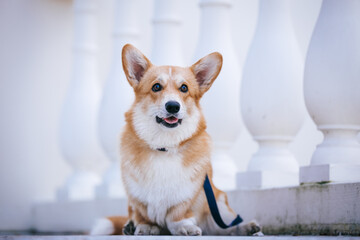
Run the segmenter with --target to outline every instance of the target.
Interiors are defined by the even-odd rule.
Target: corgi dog
[[[205,56],[190,67],[166,66],[155,66],[134,46],[128,44],[123,47],[122,54],[123,68],[127,79],[135,94],[135,99],[129,111],[125,114],[126,124],[121,139],[121,167],[123,183],[127,193],[128,201],[128,217],[113,217],[100,220],[90,233],[99,235],[108,234],[117,234],[152,235],[166,234],[177,235],[252,235],[260,231],[259,225],[255,222],[239,225],[225,229],[220,228],[214,221],[209,208],[203,186],[207,174],[209,178],[223,222],[229,223],[237,216],[229,206],[226,193],[216,188],[212,181],[211,150],[211,140],[206,131],[206,123],[200,105],[200,99],[211,86],[221,70],[222,64],[222,55],[216,52]]]

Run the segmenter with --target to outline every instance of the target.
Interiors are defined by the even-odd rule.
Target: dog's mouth
[[[174,116],[167,117],[165,118],[161,118],[157,116],[156,117],[156,122],[165,126],[165,127],[172,128],[177,127],[180,123],[181,125],[182,119],[179,119]]]

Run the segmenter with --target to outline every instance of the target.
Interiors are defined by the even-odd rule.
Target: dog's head
[[[216,52],[209,54],[191,66],[186,68],[174,66],[155,66],[137,49],[128,43],[123,49],[122,56],[123,68],[128,81],[133,88],[135,93],[135,101],[132,107],[126,116],[128,123],[132,125],[137,135],[148,143],[150,147],[154,149],[175,147],[192,136],[197,132],[205,128],[205,124],[199,102],[204,93],[209,89],[221,70],[222,62],[222,55]]]

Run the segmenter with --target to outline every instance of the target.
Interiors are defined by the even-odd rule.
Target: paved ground
[[[191,236],[187,237],[181,236],[88,236],[84,235],[70,236],[62,235],[64,236],[27,236],[0,236],[0,240],[179,240],[183,239],[190,240],[234,240],[238,239],[245,240],[360,240],[360,237],[336,236],[338,237],[322,236],[266,236],[258,237],[220,236]]]

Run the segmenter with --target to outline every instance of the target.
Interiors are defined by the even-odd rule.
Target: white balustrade
[[[237,170],[234,160],[230,155],[230,151],[239,134],[242,125],[241,120],[239,99],[241,71],[233,42],[231,28],[231,16],[232,0],[200,0],[201,15],[199,40],[196,49],[194,62],[208,54],[216,51],[222,53],[224,61],[222,69],[218,77],[209,91],[204,96],[201,103],[207,121],[208,131],[212,138],[214,143],[214,149],[212,159],[214,174],[213,179],[216,185],[222,189],[226,190],[235,188],[235,178]]]
[[[154,0],[153,36],[152,54],[150,59],[154,64],[159,65],[173,65],[184,66],[183,51],[182,47],[181,24],[182,23],[179,10],[181,9],[181,0]]]
[[[360,145],[357,136],[360,130],[360,22],[360,2],[356,0],[345,0],[341,1],[327,0],[322,3],[319,17],[311,39],[307,55],[304,78],[304,92],[307,109],[318,128],[324,135],[324,140],[316,149],[312,157],[310,166],[302,167],[300,171],[300,182],[347,182],[360,180]]]
[[[58,190],[57,195],[58,200],[67,200],[90,199],[94,197],[94,187],[101,181],[95,171],[97,164],[101,162],[102,153],[96,133],[98,104],[100,96],[100,87],[98,82],[97,43],[97,0],[74,0],[74,27],[73,64],[72,75],[63,107],[60,123],[60,145],[63,156],[73,169],[73,173],[67,179],[65,185]]]
[[[285,186],[298,184],[298,162],[288,148],[288,144],[293,140],[302,125],[305,114],[302,91],[302,77],[303,63],[291,21],[289,2],[284,0],[260,0],[258,22],[255,34],[245,63],[241,91],[242,115],[246,126],[259,145],[259,150],[252,156],[246,172],[237,174],[237,187],[242,188],[261,188]]]
[[[121,56],[122,48],[127,42],[137,46],[139,42],[138,15],[137,16],[139,0],[115,0],[113,35],[113,57],[110,72],[106,81],[100,106],[99,115],[99,123],[98,132],[101,144],[107,156],[111,163],[104,175],[102,184],[97,189],[97,198],[116,197],[121,197],[126,195],[121,181],[120,164],[120,135],[125,122],[124,114],[130,107],[134,97],[133,91],[127,81],[122,68],[122,61]]]

